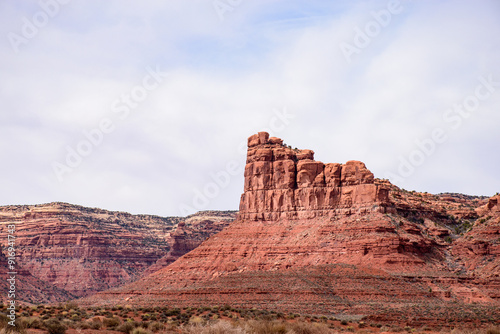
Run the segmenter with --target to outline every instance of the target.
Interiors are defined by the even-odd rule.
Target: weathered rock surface
[[[453,245],[452,251],[460,260],[467,270],[473,272],[475,275],[488,278],[494,278],[498,279],[500,276],[500,194],[490,198],[486,204],[476,209],[479,219],[476,220],[470,230],[465,233],[463,237],[457,240]],[[500,288],[497,293],[499,299],[500,297]]]
[[[235,217],[235,212],[221,213],[221,217],[217,218],[218,212],[201,213],[187,218],[175,217],[165,218],[147,215],[134,215],[126,213],[87,208],[63,203],[49,203],[51,204],[28,206],[8,206],[0,207],[0,239],[5,240],[7,232],[6,225],[16,224],[16,241],[17,259],[21,267],[25,269],[25,274],[20,274],[20,280],[24,280],[26,276],[31,275],[46,283],[66,293],[59,296],[63,299],[83,296],[133,281],[139,278],[144,271],[172,250],[173,238],[177,240],[177,244],[184,242],[188,247],[176,247],[175,253],[170,255],[170,262],[189,251],[205,238],[221,229],[211,225],[216,217],[218,221],[231,222]],[[184,219],[186,228],[190,229],[190,223],[205,219],[207,223],[193,228],[193,233],[185,234],[184,239],[170,235]],[[44,299],[39,296],[35,299],[26,297],[25,301],[36,302]],[[46,301],[53,301],[48,289]],[[202,229],[208,227],[207,232]]]
[[[234,221],[236,213],[233,211],[224,212],[220,211],[203,211],[188,217],[177,225],[177,227],[173,233],[171,233],[167,241],[170,248],[167,254],[158,260],[144,271],[142,276],[146,276],[165,267],[174,262],[179,258],[197,247],[205,240],[212,235],[217,233]]]
[[[473,233],[469,225],[483,213],[484,198],[460,196],[451,194],[435,195],[404,191],[383,180],[376,179],[363,163],[354,160],[344,164],[315,162],[312,150],[292,150],[284,145],[281,139],[271,137],[265,132],[249,137],[244,192],[241,199],[238,219],[219,233],[212,236],[195,249],[168,266],[134,283],[99,293],[80,302],[84,304],[121,304],[128,301],[138,305],[159,305],[193,306],[228,304],[238,306],[276,309],[285,312],[304,312],[325,314],[348,313],[390,319],[407,316],[426,321],[444,318],[466,321],[478,318],[478,313],[464,311],[471,302],[481,303],[476,308],[490,316],[499,317],[500,284],[497,267],[494,276],[479,275],[453,251],[454,243],[462,238],[461,233]],[[490,210],[497,210],[493,201]]]
[[[388,204],[389,187],[384,184],[376,184],[373,175],[361,161],[349,161],[345,164],[332,163],[326,164],[314,160],[314,152],[310,150],[293,150],[283,145],[281,140],[274,138],[269,138],[267,133],[259,133],[247,139],[249,147],[245,172],[245,191],[241,198],[240,207],[240,220],[263,220],[296,219],[320,217],[333,217],[339,214],[349,214],[361,211],[367,212],[372,211],[385,212],[385,208]]]

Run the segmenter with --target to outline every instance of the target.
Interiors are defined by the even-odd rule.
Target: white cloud
[[[37,203],[56,200],[117,210],[178,216],[180,204],[192,204],[195,192],[214,180],[212,174],[226,170],[227,162],[236,161],[243,166],[245,158],[237,148],[250,135],[269,126],[276,109],[285,108],[295,116],[277,135],[293,146],[315,149],[317,159],[327,162],[343,162],[353,159],[364,160],[378,178],[398,168],[399,156],[407,156],[416,148],[414,140],[427,138],[435,127],[444,127],[449,137],[401,186],[431,192],[458,191],[467,193],[491,195],[500,189],[500,181],[496,175],[499,114],[500,88],[454,131],[441,119],[445,110],[474,92],[479,77],[491,74],[500,82],[498,52],[499,6],[495,1],[471,2],[402,2],[404,10],[348,63],[339,48],[341,42],[352,42],[356,27],[362,28],[374,17],[369,13],[387,8],[386,1],[362,1],[340,6],[317,0],[304,7],[303,2],[266,1],[244,1],[220,21],[211,1],[201,0],[195,2],[111,1],[104,6],[94,1],[70,2],[16,55],[5,38],[0,45],[1,65],[0,96],[3,106],[0,116],[0,155],[7,158],[1,166],[0,183],[5,190],[0,196],[0,204]],[[82,131],[96,128],[103,117],[110,117],[116,127],[61,184],[50,167],[53,161],[64,162],[67,144],[73,148],[85,138]],[[124,121],[111,111],[112,102],[141,83],[147,68],[157,66],[170,75]],[[22,16],[31,17],[39,7],[35,3],[22,7],[5,2],[0,9],[0,32],[4,37],[10,31],[20,31]],[[237,176],[203,207],[194,209],[237,209],[243,181],[243,174]]]

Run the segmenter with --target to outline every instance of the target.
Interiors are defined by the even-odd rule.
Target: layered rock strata
[[[476,209],[479,218],[474,222],[472,227],[462,237],[453,243],[452,251],[460,260],[468,271],[472,272],[477,276],[494,279],[500,279],[500,194],[490,198],[486,204]],[[500,297],[500,288],[497,293],[499,299]]]
[[[245,169],[245,178],[244,193],[241,198],[240,205],[240,220],[265,220],[314,218],[323,216],[332,217],[339,215],[346,215],[358,212],[378,211],[384,213],[389,202],[389,187],[384,184],[376,184],[373,174],[366,168],[365,164],[359,161],[349,161],[345,164],[335,163],[324,163],[314,160],[314,152],[310,150],[294,150],[284,145],[282,140],[274,137],[269,138],[269,133],[261,132],[248,138],[248,148],[247,163]]]
[[[185,221],[179,223],[173,233],[171,233],[167,241],[170,248],[167,254],[158,260],[144,271],[142,276],[146,276],[166,267],[184,255],[195,249],[204,241],[211,236],[219,232],[235,220],[235,211],[226,212],[212,211],[205,211],[188,217]]]
[[[0,239],[6,240],[7,225],[16,224],[16,255],[19,265],[25,270],[19,275],[20,280],[28,280],[32,275],[46,285],[65,292],[56,294],[59,301],[87,295],[136,280],[153,264],[159,269],[169,264],[195,247],[203,240],[216,233],[235,218],[236,212],[204,212],[188,217],[161,217],[149,215],[134,215],[127,213],[88,208],[64,203],[52,203],[40,205],[0,207]],[[190,231],[182,236],[175,232],[180,224]],[[163,265],[156,262],[170,253],[169,261]],[[47,288],[46,301],[54,301],[51,290]],[[36,301],[43,301],[42,297],[38,295]],[[204,220],[204,224],[198,223]]]

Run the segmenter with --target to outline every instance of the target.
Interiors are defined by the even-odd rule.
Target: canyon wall
[[[24,271],[19,274],[19,279],[25,281],[34,277],[44,284],[42,291],[46,291],[45,299],[39,294],[33,294],[33,298],[25,294],[25,301],[32,302],[54,301],[54,295],[58,301],[84,296],[131,282],[139,278],[153,265],[159,270],[194,248],[211,235],[218,232],[237,217],[235,212],[225,212],[207,211],[187,217],[161,217],[149,215],[133,215],[128,213],[89,208],[65,203],[50,203],[40,205],[0,207],[0,239],[6,240],[7,225],[15,224],[16,247],[18,264]],[[58,294],[52,294],[46,286],[52,286]],[[170,259],[164,263],[160,260],[168,254]],[[190,233],[179,233],[184,228]]]

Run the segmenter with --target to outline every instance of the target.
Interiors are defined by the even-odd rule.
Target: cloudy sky
[[[376,177],[387,178],[404,189],[435,193],[452,192],[491,196],[500,190],[498,168],[500,161],[500,1],[454,1],[208,0],[129,1],[125,0],[4,0],[0,2],[0,205],[44,203],[58,201],[113,210],[173,216],[209,209],[237,209],[243,185],[246,137],[264,129],[293,147],[314,149],[317,160],[325,162],[363,161]]]

